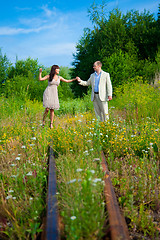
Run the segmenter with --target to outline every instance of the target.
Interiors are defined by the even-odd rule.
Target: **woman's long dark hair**
[[[49,76],[49,81],[53,81],[52,80],[55,74],[55,70],[60,68],[59,67],[58,65],[53,65],[51,68],[51,70]]]

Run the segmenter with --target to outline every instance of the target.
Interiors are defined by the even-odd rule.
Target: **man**
[[[94,108],[96,116],[96,117],[100,117],[100,121],[107,121],[105,120],[109,119],[108,110],[108,101],[112,100],[112,86],[109,73],[105,72],[100,68],[102,68],[102,64],[100,61],[96,61],[93,66],[93,68],[95,72],[89,76],[91,77],[86,81],[81,80],[79,77],[76,78],[80,85],[87,86],[91,85],[92,88],[91,101],[93,101]]]

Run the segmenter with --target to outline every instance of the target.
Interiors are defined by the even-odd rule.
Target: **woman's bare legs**
[[[45,119],[48,113],[49,109],[50,108],[46,108],[44,113],[43,116],[43,127],[45,123]]]
[[[53,124],[54,114],[54,109],[50,109],[50,122],[51,120],[50,124],[50,128],[53,128]]]

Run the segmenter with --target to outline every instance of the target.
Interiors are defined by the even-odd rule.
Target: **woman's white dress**
[[[51,109],[57,109],[57,110],[59,109],[59,105],[58,92],[57,87],[58,87],[60,83],[60,79],[59,76],[57,80],[53,79],[51,80],[53,81],[49,81],[48,79],[48,85],[44,92],[43,97],[43,107]]]

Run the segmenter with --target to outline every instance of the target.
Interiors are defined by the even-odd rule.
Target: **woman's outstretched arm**
[[[49,75],[47,75],[43,77],[42,76],[42,68],[40,68],[39,71],[39,80],[42,81],[49,79]]]
[[[60,76],[60,79],[61,81],[69,83],[77,80],[76,78],[68,80],[67,80]]]

